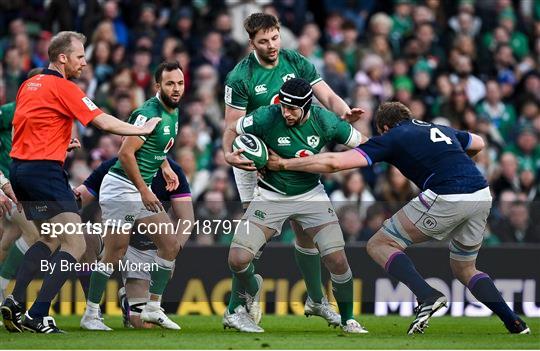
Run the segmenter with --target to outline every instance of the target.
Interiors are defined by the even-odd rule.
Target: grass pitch
[[[183,330],[176,332],[156,328],[147,330],[123,329],[120,317],[108,317],[105,322],[116,331],[110,332],[91,332],[79,330],[79,316],[57,317],[57,324],[69,333],[62,335],[10,334],[3,327],[0,333],[0,349],[540,349],[540,318],[526,318],[527,322],[532,331],[532,335],[509,335],[497,318],[463,318],[441,317],[432,319],[426,334],[410,336],[405,334],[412,319],[394,316],[382,317],[364,316],[359,320],[371,333],[362,335],[346,335],[338,329],[327,327],[323,320],[315,317],[308,318],[297,316],[274,316],[268,315],[263,317],[261,325],[267,331],[262,334],[245,334],[230,330],[223,330],[220,316],[186,316],[172,318],[181,324]]]

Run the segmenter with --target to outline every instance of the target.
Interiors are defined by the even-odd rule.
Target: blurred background
[[[186,81],[186,91],[181,105],[179,134],[170,156],[180,163],[189,181],[195,203],[196,219],[240,218],[241,214],[231,169],[225,162],[221,148],[221,137],[224,126],[223,86],[226,75],[249,50],[242,22],[252,12],[274,13],[281,21],[282,48],[296,49],[313,63],[328,84],[352,106],[363,108],[367,112],[354,126],[366,135],[374,135],[373,114],[382,101],[399,100],[411,108],[415,118],[471,131],[484,137],[489,147],[475,158],[478,167],[489,180],[495,201],[485,236],[485,246],[540,242],[540,192],[540,7],[540,1],[478,0],[441,1],[435,0],[354,1],[340,0],[211,1],[43,0],[0,0],[0,105],[15,100],[18,88],[31,68],[48,66],[47,50],[52,34],[62,30],[76,30],[87,35],[86,53],[88,64],[77,83],[100,108],[123,120],[146,99],[154,95],[153,70],[162,60],[178,60],[182,65]],[[350,243],[367,241],[380,227],[383,221],[419,192],[396,168],[380,163],[375,167],[323,176],[324,184],[337,210],[346,241]],[[103,161],[115,156],[121,142],[119,138],[79,124],[77,130],[83,149],[69,155],[66,164],[72,186],[77,186]],[[194,245],[227,244],[232,235],[194,235],[191,239]],[[82,219],[100,220],[96,207],[86,210]],[[289,229],[275,241],[293,244],[294,237]]]

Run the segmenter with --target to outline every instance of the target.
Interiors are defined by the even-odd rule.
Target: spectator
[[[128,44],[128,37],[129,31],[120,13],[118,6],[118,2],[114,0],[107,0],[103,5],[103,10],[104,18],[108,21],[110,21],[113,25],[115,37],[117,38],[117,42],[125,48]]]
[[[502,96],[500,87],[496,80],[488,80],[486,84],[486,97],[476,105],[476,110],[479,117],[487,120],[495,125],[503,140],[510,140],[511,132],[516,122],[516,112],[512,105],[505,103],[501,100]]]
[[[216,191],[209,191],[204,194],[201,204],[196,207],[196,217],[199,223],[199,226],[194,228],[195,234],[194,238],[196,243],[200,245],[212,245],[217,239],[216,237],[223,235],[222,223],[226,220],[230,220],[228,212],[225,203],[223,193]]]
[[[500,198],[499,197],[504,190],[519,191],[518,163],[516,156],[510,152],[506,152],[501,155],[500,160],[500,169],[499,173],[491,182],[491,187],[494,194],[496,198]]]
[[[358,240],[362,229],[362,221],[357,211],[356,206],[352,205],[348,205],[336,210],[339,220],[339,224],[341,228],[345,242],[354,242]]]
[[[504,151],[509,152],[516,156],[518,163],[520,169],[525,169],[538,170],[540,167],[540,144],[538,144],[538,135],[532,126],[525,124],[520,129],[517,136],[517,141],[509,145]]]
[[[346,173],[343,179],[341,188],[331,193],[330,198],[336,210],[346,206],[354,206],[360,217],[363,220],[365,216],[367,208],[375,202],[375,199],[368,187],[365,183],[362,175],[359,171],[356,170]]]
[[[367,242],[382,226],[384,222],[388,216],[385,210],[385,205],[381,203],[375,203],[367,209],[366,216],[365,224],[362,229],[359,236],[358,240],[363,242]]]
[[[9,102],[14,101],[16,97],[18,89],[21,84],[26,78],[26,73],[22,67],[22,62],[19,58],[19,51],[16,47],[12,46],[7,48],[4,58],[4,66],[3,70],[4,74],[4,83],[6,87],[5,100]]]
[[[464,55],[460,55],[457,60],[454,67],[454,73],[450,75],[450,81],[455,85],[459,83],[463,84],[464,86],[468,101],[473,105],[480,101],[485,95],[485,86],[483,82],[478,78],[472,74],[473,67],[472,66],[472,62],[470,57]]]
[[[515,201],[510,205],[509,216],[498,224],[498,226],[493,228],[493,230],[502,243],[522,243],[524,242],[535,243],[540,242],[540,229],[532,221],[530,217],[529,210],[526,203],[522,201]]]
[[[417,191],[412,183],[394,166],[389,166],[386,171],[384,177],[380,179],[380,180],[376,187],[376,197],[378,200],[383,202],[387,210],[391,213],[397,212],[404,204],[412,199],[416,196]]]

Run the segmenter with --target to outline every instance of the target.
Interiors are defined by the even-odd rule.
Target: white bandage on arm
[[[360,145],[362,138],[362,134],[356,129],[352,126],[350,126],[351,130],[349,137],[346,143],[344,144],[347,146],[353,148],[359,145]]]

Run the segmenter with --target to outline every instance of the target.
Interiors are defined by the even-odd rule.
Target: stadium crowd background
[[[53,34],[61,30],[77,30],[87,35],[86,51],[88,63],[77,83],[101,109],[126,120],[132,110],[154,94],[152,77],[153,69],[163,60],[178,60],[184,68],[186,91],[181,104],[179,136],[170,155],[180,163],[190,183],[197,219],[232,219],[241,217],[237,195],[231,168],[224,160],[221,143],[224,120],[223,90],[225,76],[249,50],[242,20],[250,13],[264,11],[277,15],[281,22],[282,48],[296,49],[313,63],[329,85],[352,106],[362,108],[367,112],[354,126],[368,136],[376,134],[372,119],[379,102],[396,99],[410,107],[417,119],[444,124],[478,133],[486,139],[488,148],[475,158],[478,167],[489,180],[495,200],[485,239],[487,245],[540,242],[540,40],[540,1],[530,0],[389,1],[305,0],[244,1],[226,0],[165,1],[91,0],[15,0],[0,2],[0,105],[15,100],[17,90],[31,68],[47,66],[47,48]],[[323,180],[338,213],[347,242],[367,241],[388,217],[419,191],[394,168],[381,164],[375,167],[323,176]],[[66,164],[73,187],[78,186],[99,164],[117,153],[121,139],[78,124],[76,129],[83,148],[69,155]],[[202,245],[230,242],[232,235],[193,235],[192,240]],[[83,219],[99,220],[96,208],[83,212]],[[293,232],[286,231],[277,241],[292,242]]]

